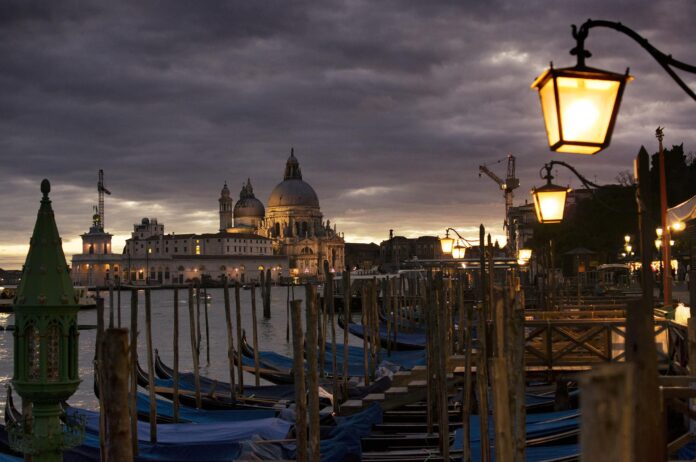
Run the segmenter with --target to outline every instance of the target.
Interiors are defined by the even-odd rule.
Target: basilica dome
[[[275,187],[271,193],[268,202],[268,207],[302,206],[319,208],[319,203],[317,195],[312,187],[302,179],[299,163],[295,157],[292,150],[287,162],[285,171],[284,180]]]
[[[248,179],[246,184],[242,188],[239,200],[235,203],[233,214],[235,219],[240,218],[248,217],[263,218],[265,214],[265,209],[261,201],[256,198],[253,192],[253,189],[249,179]]]

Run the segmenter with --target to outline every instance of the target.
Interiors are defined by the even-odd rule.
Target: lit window
[[[200,245],[196,245],[195,249],[195,253],[196,255],[200,255]]]

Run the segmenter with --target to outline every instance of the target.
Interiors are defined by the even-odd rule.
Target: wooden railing
[[[534,319],[525,321],[525,341],[526,365],[538,368],[546,368],[550,370],[574,367],[586,367],[603,362],[625,361],[625,342],[626,322],[624,318],[605,319],[580,318],[576,319]],[[661,368],[676,371],[683,371],[687,363],[687,336],[686,327],[666,319],[658,319],[655,323],[655,339],[658,356],[658,362]]]

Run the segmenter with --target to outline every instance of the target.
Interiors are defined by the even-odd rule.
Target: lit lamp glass
[[[670,240],[669,243],[670,246],[672,246],[676,243],[675,242],[674,240]]]
[[[657,239],[654,241],[655,247],[659,250],[661,248],[662,244],[662,240],[661,239]]]
[[[627,244],[625,247],[626,251],[626,252],[630,253],[632,250],[632,246]]]
[[[440,238],[441,249],[442,249],[443,254],[448,254],[452,253],[453,248],[454,244],[454,239],[449,237],[448,232],[444,238]]]
[[[624,238],[625,243],[627,244],[629,243],[631,238],[630,235],[625,235]]]
[[[676,231],[682,231],[684,228],[685,230],[685,225],[683,222],[679,221],[674,223],[669,227],[673,230]]]
[[[518,260],[523,260],[527,261],[531,259],[532,253],[532,249],[523,248],[518,250]]]
[[[458,244],[453,248],[452,253],[453,258],[458,259],[464,258],[465,252],[465,247]]]
[[[537,218],[540,223],[560,223],[563,219],[567,193],[571,190],[569,188],[553,185],[549,180],[547,184],[539,188],[534,188],[532,191]]]
[[[656,235],[660,238],[661,238],[663,234],[663,229],[661,227],[657,227],[659,228],[656,228]]]
[[[625,84],[633,78],[627,74],[618,74],[593,68],[576,66],[571,68],[555,69],[551,67],[534,81],[532,88],[538,90],[550,149],[559,152],[585,154],[595,154],[609,145]]]

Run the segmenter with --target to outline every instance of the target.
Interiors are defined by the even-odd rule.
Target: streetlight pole
[[[660,211],[662,231],[662,265],[663,269],[662,274],[662,284],[663,306],[668,308],[672,303],[672,276],[670,259],[670,230],[667,221],[667,197],[666,184],[665,159],[663,145],[663,138],[664,136],[662,127],[656,128],[656,137],[659,142],[659,167],[660,189]]]

